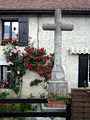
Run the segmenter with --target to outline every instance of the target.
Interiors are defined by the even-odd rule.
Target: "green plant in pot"
[[[54,106],[52,107],[57,106],[66,106],[66,104],[70,104],[70,100],[68,100],[72,97],[70,95],[66,96],[65,95],[60,93],[60,94],[52,92],[51,90],[50,93],[48,95],[48,106],[51,106],[49,107]]]

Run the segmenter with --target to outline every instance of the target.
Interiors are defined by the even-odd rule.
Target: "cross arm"
[[[74,26],[70,24],[60,24],[60,27],[62,31],[72,31],[74,28]]]
[[[54,24],[43,24],[43,30],[55,30],[56,29],[56,25]]]

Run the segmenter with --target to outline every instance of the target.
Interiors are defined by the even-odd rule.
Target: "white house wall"
[[[69,53],[69,49],[73,47],[74,48],[90,48],[90,26],[90,17],[84,16],[63,16],[62,18],[62,22],[68,24],[73,24],[74,26],[74,30],[72,31],[63,31],[62,34],[62,65],[64,69],[65,73],[65,78],[67,82],[68,80],[69,91],[70,93],[71,88],[74,87],[78,87],[78,55],[74,55]],[[35,40],[35,42],[34,46],[39,48],[44,47],[48,53],[48,54],[53,52],[54,50],[54,32],[52,31],[45,31],[42,29],[42,25],[45,23],[54,23],[54,17],[49,15],[49,16],[42,15],[40,16],[34,15],[29,18],[29,36],[32,36],[32,41]],[[31,89],[29,85],[30,81],[31,81],[38,77],[40,78],[40,76],[39,76],[35,73],[27,71],[26,75],[24,75],[23,80],[22,92],[22,96],[27,96],[26,93],[29,95],[32,92],[35,95],[37,95],[37,93],[43,92],[40,86],[38,87],[31,87]],[[2,52],[0,49],[0,64],[3,64],[1,63],[2,59]],[[1,21],[0,23],[0,30],[1,28]],[[26,91],[28,92],[25,92]],[[30,93],[29,92],[30,90]]]

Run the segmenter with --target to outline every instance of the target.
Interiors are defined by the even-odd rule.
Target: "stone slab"
[[[66,97],[68,94],[68,82],[64,81],[49,81],[48,84],[48,90],[49,94],[51,90],[52,91],[55,93],[59,93],[60,95],[60,93],[65,95]]]
[[[42,112],[65,112],[66,111],[66,107],[62,106],[63,107],[49,107],[44,104],[42,104],[41,108],[42,106]]]

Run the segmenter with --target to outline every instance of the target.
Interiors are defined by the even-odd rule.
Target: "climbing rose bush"
[[[17,93],[18,93],[20,84],[22,82],[22,78],[25,73],[26,70],[24,62],[24,53],[26,52],[22,51],[22,52],[14,46],[9,46],[4,49],[4,53],[6,60],[8,63],[9,70],[7,71],[8,85],[5,85],[8,87],[12,89]]]
[[[50,54],[50,55],[47,54],[45,49],[43,48],[41,48],[41,49],[28,46],[28,48],[27,46],[24,50],[26,51],[25,58],[24,62],[26,66],[26,70],[27,68],[30,72],[31,71],[37,72],[38,75],[45,78],[44,81],[45,82],[47,82],[51,77],[51,71],[53,67],[54,63],[54,54]],[[42,80],[35,79],[35,80],[30,82],[30,86],[38,85],[38,84],[42,82]]]

